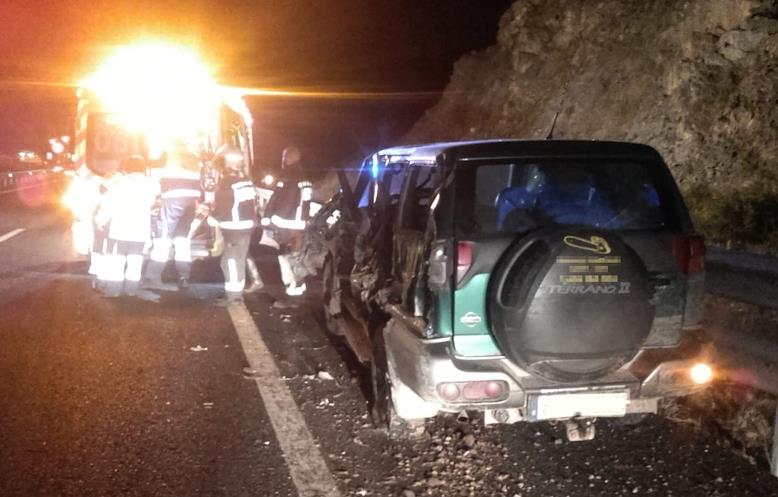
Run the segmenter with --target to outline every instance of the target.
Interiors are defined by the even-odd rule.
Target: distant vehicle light
[[[274,182],[275,178],[272,175],[268,174],[264,177],[263,182],[264,184],[268,186],[272,186]]]
[[[704,363],[698,363],[691,368],[690,372],[690,376],[693,382],[698,385],[702,385],[708,383],[712,380],[713,374],[712,368],[708,365]]]
[[[54,154],[59,154],[63,153],[65,149],[65,145],[62,142],[58,141],[53,141],[55,142],[51,144],[51,149]]]
[[[38,155],[34,152],[24,150],[17,153],[17,157],[22,161],[30,161],[34,160],[37,156]]]

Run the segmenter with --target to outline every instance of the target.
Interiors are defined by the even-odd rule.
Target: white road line
[[[1,236],[0,237],[0,243],[4,242],[20,234],[25,231],[26,231],[26,228],[20,228],[13,230]]]
[[[250,366],[257,372],[256,384],[285,458],[293,481],[300,497],[340,497],[340,493],[332,476],[306,424],[302,414],[298,408],[287,386],[283,382],[279,371],[249,311],[243,302],[229,305],[228,311]]]

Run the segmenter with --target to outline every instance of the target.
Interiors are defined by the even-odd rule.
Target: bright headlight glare
[[[209,131],[213,124],[213,117],[224,92],[212,77],[210,68],[201,61],[197,53],[187,47],[153,41],[119,47],[94,73],[79,83],[97,97],[106,111],[114,115],[123,127],[133,132],[143,133],[154,146],[164,148],[177,139],[185,138]]]
[[[698,385],[702,385],[710,382],[713,376],[713,372],[711,367],[707,364],[703,363],[698,363],[691,368],[690,372],[690,376],[693,382]]]
[[[270,186],[272,185],[274,181],[274,177],[271,175],[269,174],[264,177],[263,181],[265,184],[266,185]]]

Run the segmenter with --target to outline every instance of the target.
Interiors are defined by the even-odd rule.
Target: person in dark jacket
[[[215,190],[211,217],[218,222],[224,241],[224,248],[221,259],[221,267],[225,280],[225,296],[216,304],[225,305],[242,301],[246,272],[246,262],[253,229],[259,225],[255,186],[245,172],[243,155],[239,149],[228,148],[220,155],[223,162],[223,172]]]
[[[311,215],[311,204],[313,192],[313,184],[304,177],[300,150],[294,146],[289,146],[282,153],[282,173],[265,210],[264,229],[261,244],[275,248],[279,251],[278,263],[287,295],[294,296],[302,295],[306,288],[304,283],[298,284],[289,254],[298,252],[302,241],[302,234]]]
[[[191,244],[189,237],[190,227],[195,218],[196,206],[202,195],[200,180],[200,164],[197,156],[182,143],[178,143],[168,152],[166,164],[159,172],[159,186],[161,202],[160,223],[161,231],[160,236],[154,239],[147,274],[147,284],[152,287],[161,287],[163,271],[173,248],[179,289],[188,289],[192,265]]]

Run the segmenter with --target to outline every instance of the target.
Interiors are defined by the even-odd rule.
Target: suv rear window
[[[607,230],[642,230],[677,229],[679,222],[671,189],[668,184],[672,179],[662,164],[609,159],[553,159],[479,165],[471,164],[464,165],[456,169],[456,226],[459,235],[483,234],[502,232],[523,232],[549,225],[571,225],[592,227]]]

